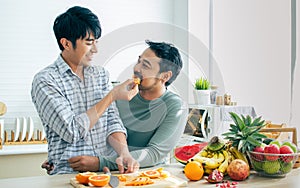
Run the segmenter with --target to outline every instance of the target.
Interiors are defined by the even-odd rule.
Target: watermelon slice
[[[208,143],[207,142],[204,142],[195,144],[191,145],[187,145],[178,147],[175,148],[174,152],[174,156],[177,161],[183,164],[187,164],[188,160],[194,156],[202,150]]]

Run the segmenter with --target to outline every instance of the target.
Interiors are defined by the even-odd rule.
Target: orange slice
[[[143,174],[144,175],[152,179],[155,178],[159,178],[160,176],[160,172],[156,170],[146,170],[148,171],[144,171]]]
[[[88,179],[90,184],[92,184],[94,186],[106,186],[108,183],[110,179],[110,176],[106,174],[100,174],[102,175],[98,175],[90,176]]]
[[[127,177],[124,175],[122,174],[118,176],[119,181],[124,182],[128,181],[127,180]]]
[[[141,80],[140,78],[136,77],[132,78],[134,79],[134,83],[138,85],[140,84]]]
[[[75,176],[77,181],[82,184],[88,184],[89,180],[87,179],[91,176],[96,175],[98,174],[94,172],[89,172],[89,171],[87,172],[79,173]]]
[[[170,173],[168,171],[164,171],[164,170],[160,172],[160,177],[162,178],[166,178],[170,177]]]
[[[152,184],[155,183],[148,177],[138,177],[129,182],[124,185],[126,186],[140,186]]]

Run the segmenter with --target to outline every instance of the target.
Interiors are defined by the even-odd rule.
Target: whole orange
[[[196,181],[200,180],[203,176],[204,174],[204,170],[202,164],[196,161],[192,161],[188,163],[187,163],[184,169],[184,173],[185,175],[189,180]]]

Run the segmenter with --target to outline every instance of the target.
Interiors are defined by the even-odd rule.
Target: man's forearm
[[[104,98],[95,105],[88,110],[87,113],[88,116],[90,120],[90,130],[95,125],[98,120],[102,115],[105,111],[112,103],[114,101],[112,96],[112,92],[109,92]]]
[[[118,154],[119,156],[122,155],[128,155],[129,153],[128,147],[125,134],[121,132],[117,132],[112,134],[108,137],[108,141],[109,143],[114,149]]]

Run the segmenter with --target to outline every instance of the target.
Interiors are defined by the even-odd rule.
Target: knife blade
[[[108,167],[104,167],[103,170],[104,173],[110,176],[110,178],[109,185],[113,188],[114,188],[118,187],[119,183],[119,178],[115,176],[113,176],[110,172],[109,168]]]

